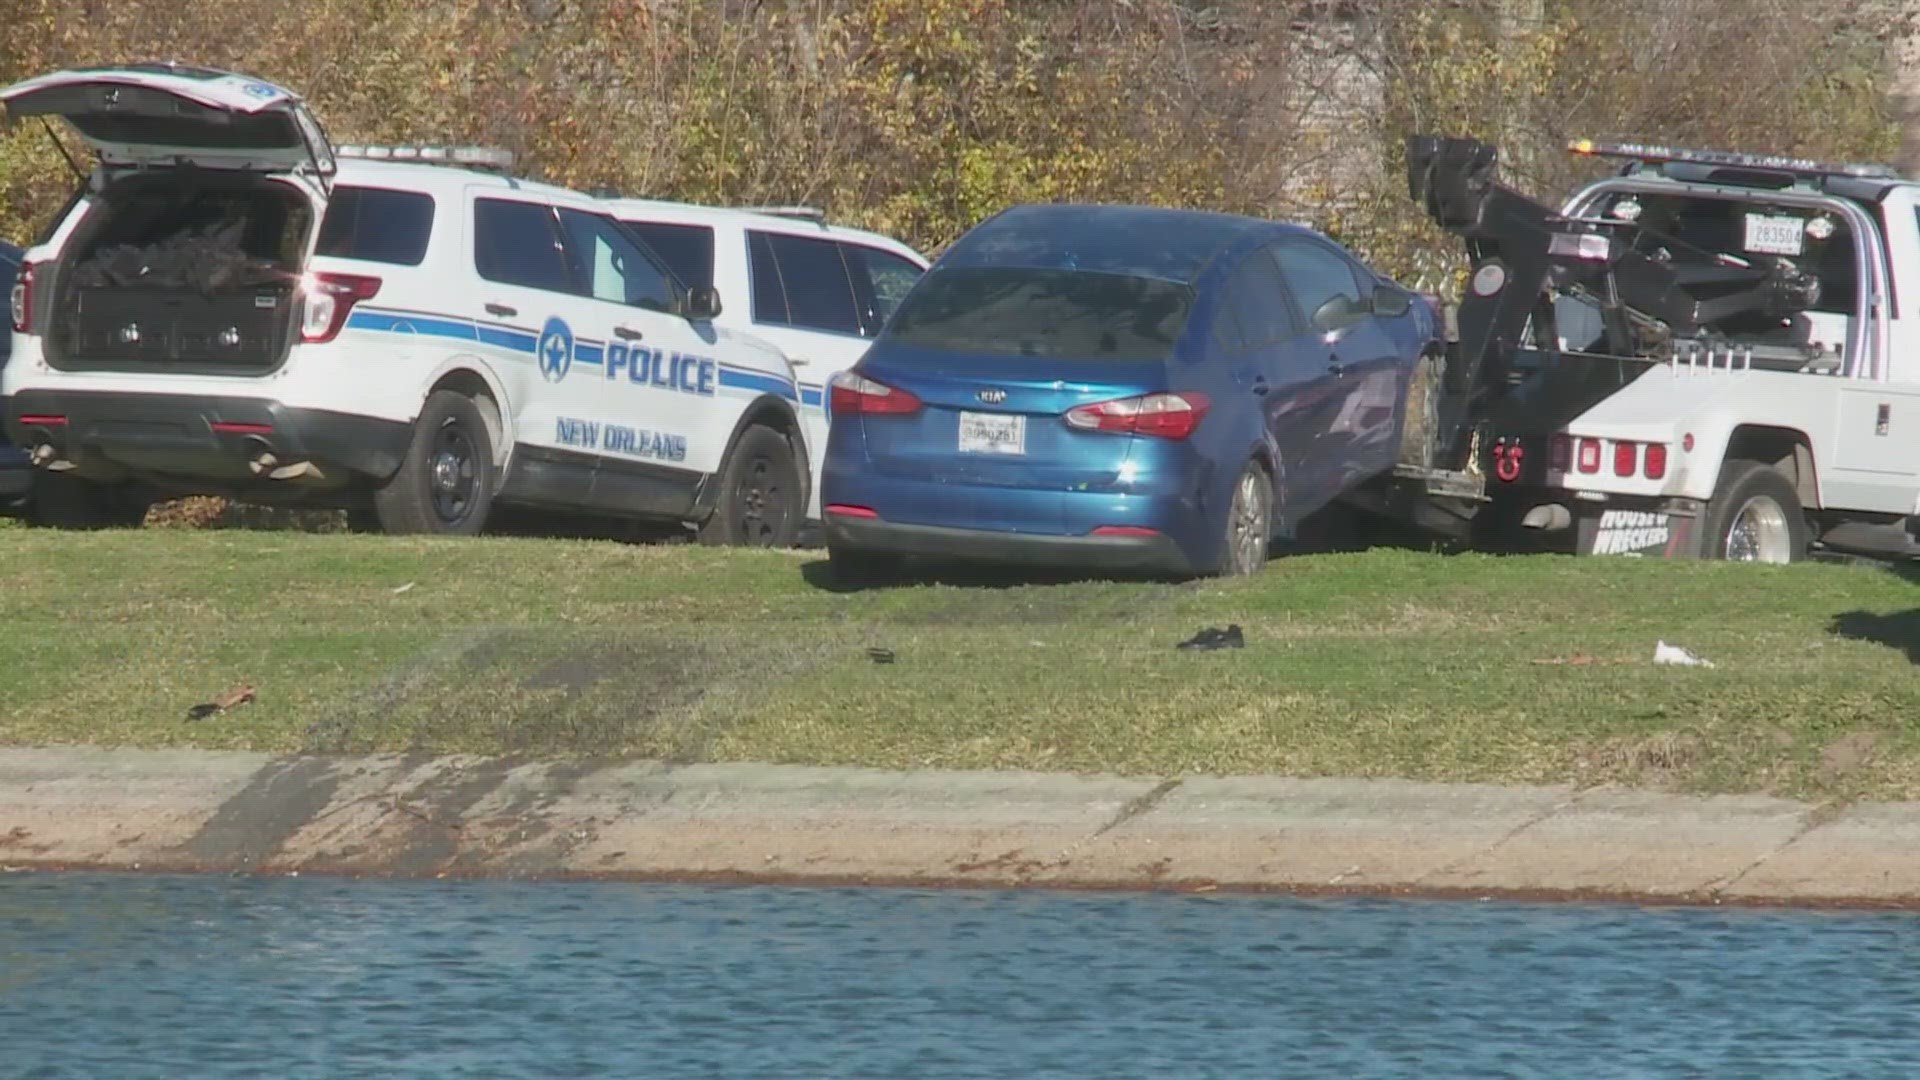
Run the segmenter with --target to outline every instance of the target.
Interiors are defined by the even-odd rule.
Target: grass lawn
[[[1147,773],[1256,773],[1535,782],[1612,780],[1690,790],[1767,791],[1813,798],[1920,797],[1920,583],[1882,569],[1818,564],[1784,567],[1551,557],[1443,556],[1397,550],[1281,558],[1256,578],[1226,583],[927,584],[843,595],[813,585],[824,555],[515,538],[450,541],[262,531],[162,529],[86,535],[0,527],[0,745],[89,744],[338,752],[419,750],[961,768],[1002,767]],[[1173,647],[1203,626],[1243,625],[1245,649],[1183,653]],[[243,682],[258,687],[255,703],[195,722],[187,709]],[[1660,637],[1714,660],[1714,669],[1653,665]],[[870,646],[893,649],[896,663],[872,662]]]

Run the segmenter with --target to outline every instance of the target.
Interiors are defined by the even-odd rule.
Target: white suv
[[[833,376],[857,363],[900,301],[930,264],[923,255],[901,242],[876,233],[826,224],[819,211],[805,208],[731,209],[640,199],[608,199],[611,212],[641,238],[691,287],[714,287],[734,301],[716,320],[717,325],[764,340],[784,353],[796,369],[809,443],[824,451],[829,414],[825,387]],[[823,454],[815,454],[808,518],[819,518],[818,463]]]
[[[686,287],[592,196],[505,176],[510,156],[480,149],[334,147],[294,93],[245,76],[172,64],[58,72],[0,90],[10,116],[62,115],[93,145],[102,162],[44,244],[30,250],[14,297],[15,349],[0,384],[9,401],[5,430],[37,464],[33,514],[48,523],[84,526],[136,522],[152,499],[199,492],[273,503],[347,507],[361,528],[470,535],[484,526],[495,501],[685,524],[713,543],[791,544],[811,498],[811,449],[794,372],[778,349],[715,324],[721,297],[709,286]]]

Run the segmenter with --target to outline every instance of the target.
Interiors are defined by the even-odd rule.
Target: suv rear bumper
[[[19,390],[6,402],[4,430],[8,440],[25,452],[46,442],[65,455],[99,455],[132,470],[227,477],[262,448],[270,450],[283,465],[302,461],[382,478],[391,475],[403,460],[412,439],[412,425],[398,421],[289,406],[266,398],[95,391]]]

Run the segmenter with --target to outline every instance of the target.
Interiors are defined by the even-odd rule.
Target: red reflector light
[[[1549,468],[1554,471],[1565,472],[1572,468],[1572,437],[1562,434],[1553,436],[1550,443],[1550,451]]]
[[[1161,535],[1158,530],[1143,527],[1107,525],[1095,528],[1092,532],[1093,536],[1116,537],[1156,537]]]
[[[18,417],[18,423],[25,426],[41,426],[46,427],[67,425],[67,418],[63,415],[50,415],[26,414]]]
[[[1210,409],[1210,399],[1198,392],[1159,393],[1080,406],[1068,411],[1064,418],[1069,427],[1084,431],[1139,434],[1178,440],[1189,436]]]
[[[876,382],[849,371],[843,371],[832,377],[829,386],[829,413],[836,415],[906,415],[918,412],[923,403],[912,393]]]
[[[880,516],[873,509],[861,506],[841,504],[830,504],[825,507],[826,513],[835,515],[868,519],[876,519]]]
[[[1663,443],[1651,443],[1646,446],[1644,457],[1644,475],[1650,479],[1660,479],[1664,477],[1667,463],[1667,446]]]
[[[214,422],[209,425],[214,432],[225,434],[238,434],[267,435],[273,432],[272,426],[267,424],[232,422]]]
[[[1627,477],[1634,475],[1637,458],[1637,444],[1631,442],[1619,441],[1614,444],[1613,466],[1616,476]]]
[[[1599,440],[1591,438],[1584,438],[1579,441],[1578,456],[1578,470],[1583,473],[1595,473],[1599,471],[1600,465],[1600,445]]]

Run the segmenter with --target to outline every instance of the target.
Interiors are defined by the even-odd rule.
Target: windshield
[[[1194,294],[1187,285],[1153,278],[1079,270],[996,267],[953,267],[934,270],[907,296],[888,329],[888,337],[901,344],[940,351],[1057,359],[1154,361],[1168,357],[1186,322]]]

